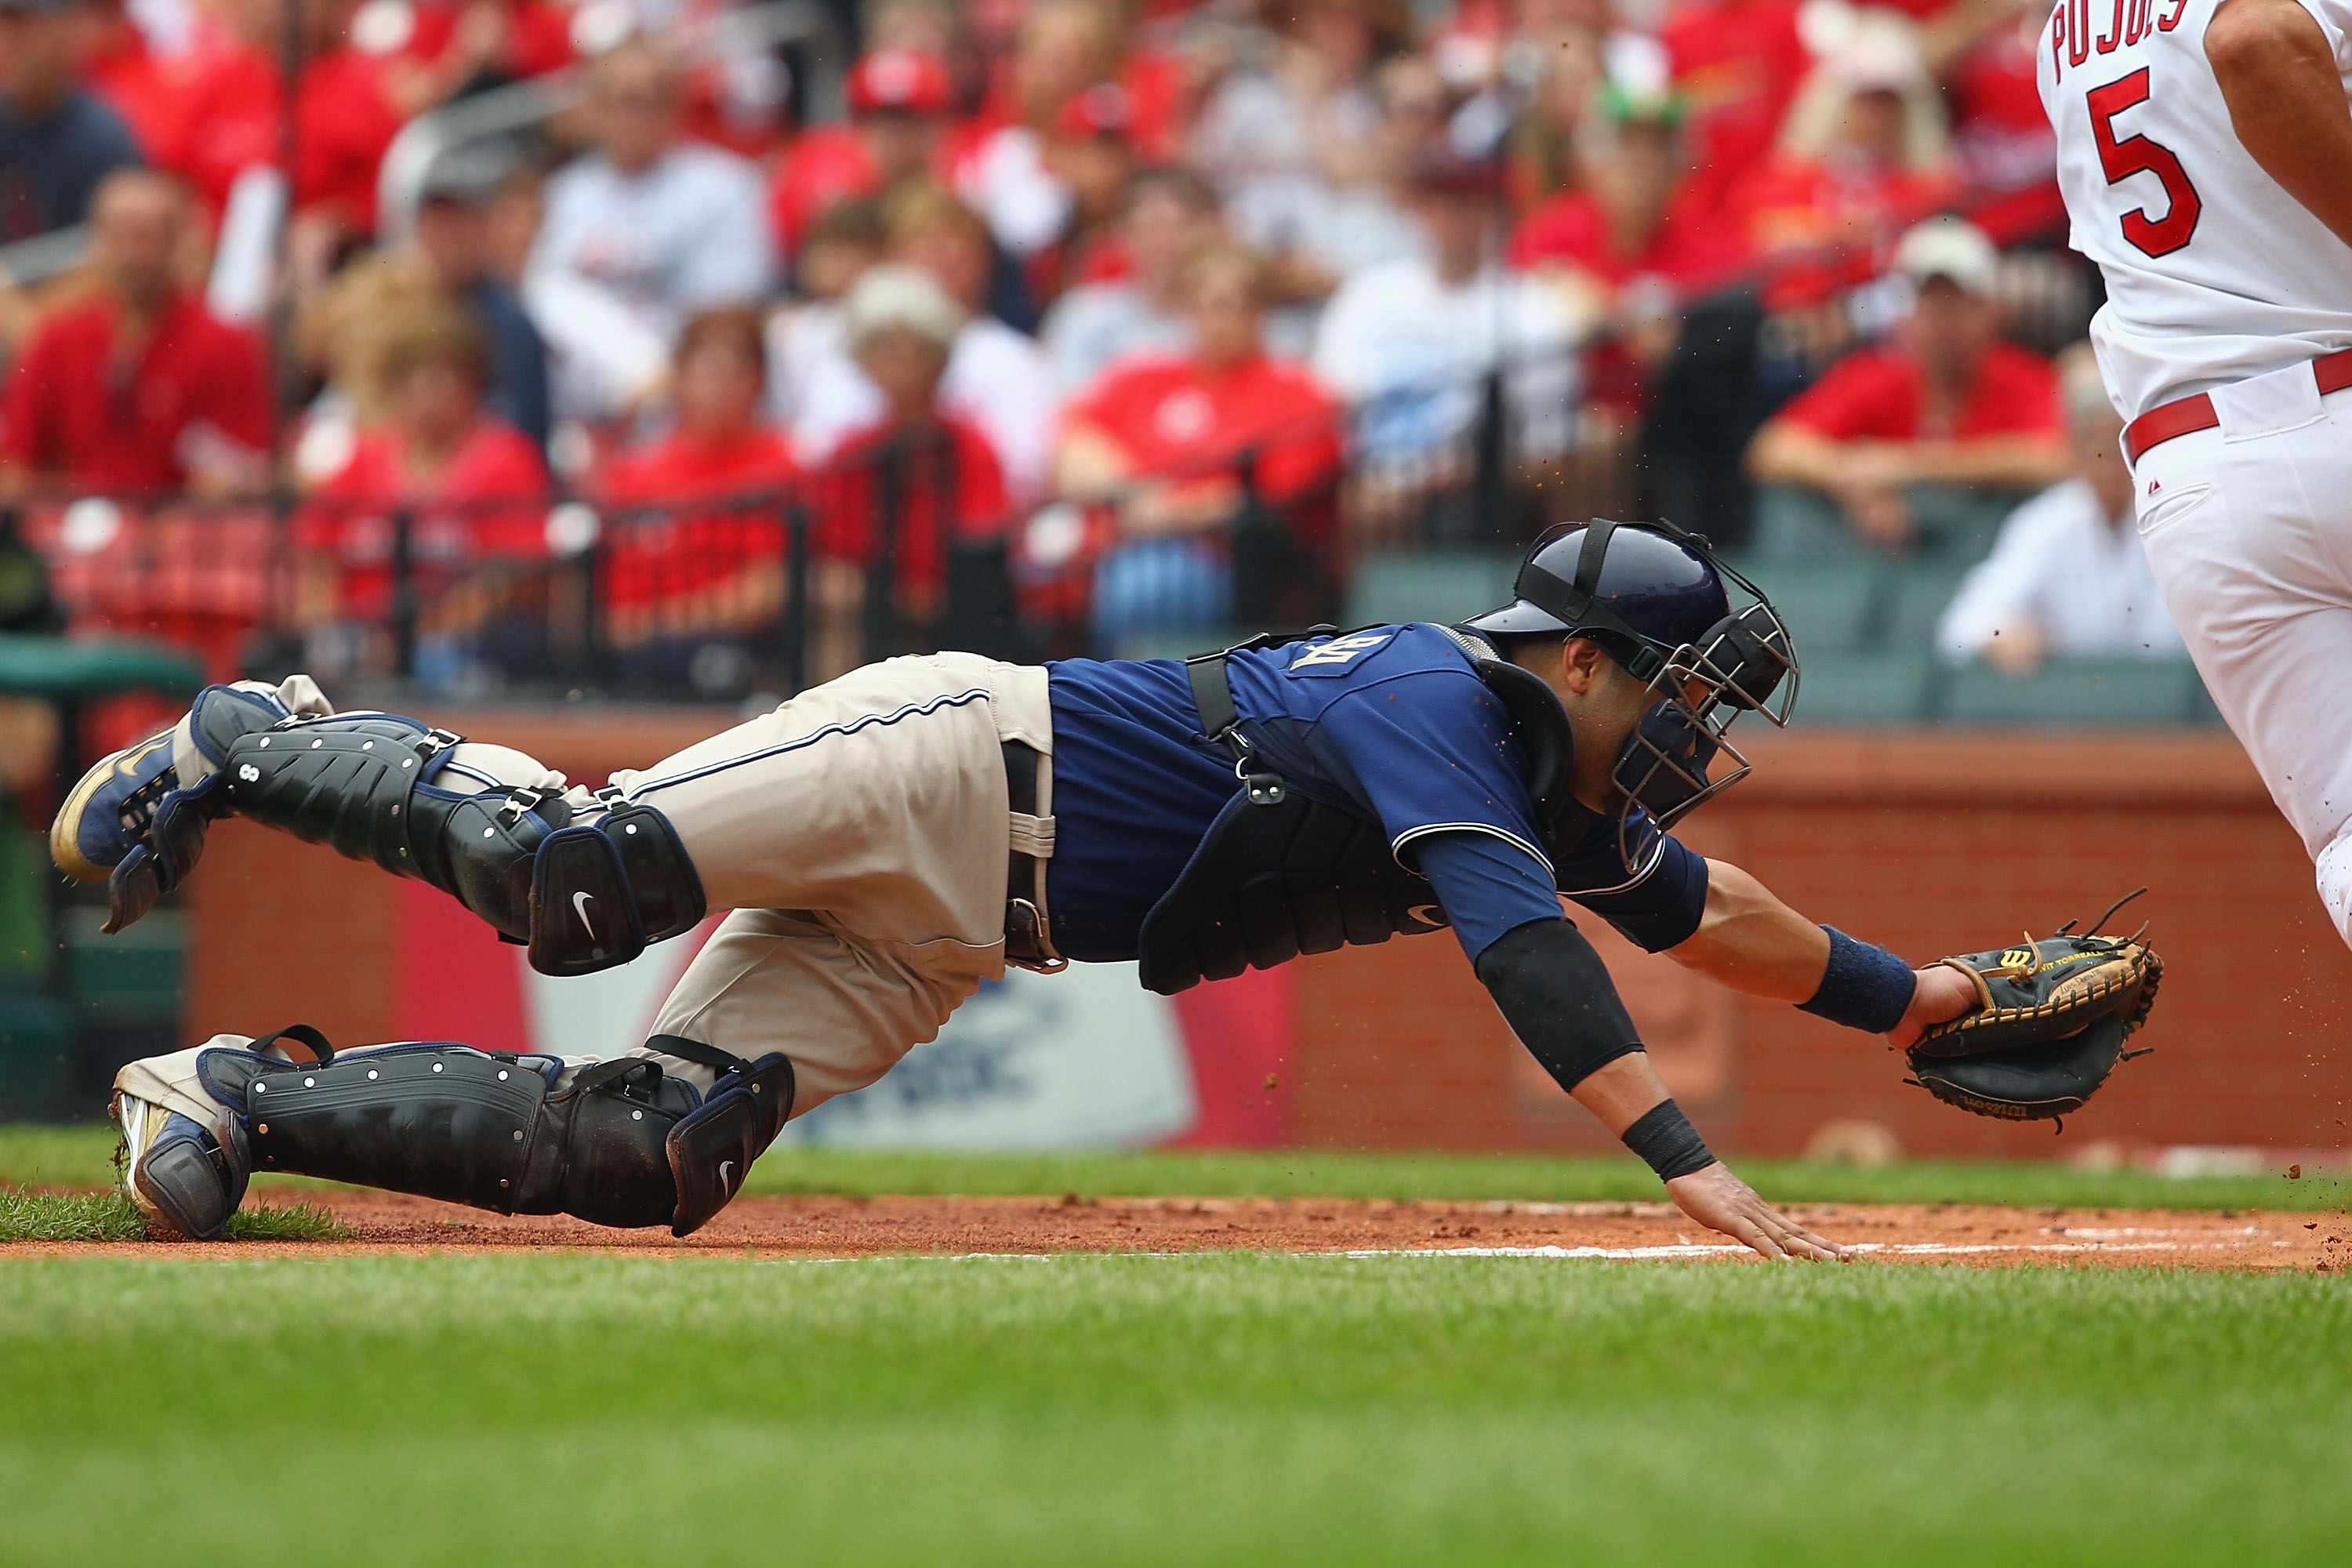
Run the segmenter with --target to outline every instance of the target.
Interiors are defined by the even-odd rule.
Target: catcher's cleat
[[[109,880],[111,911],[103,930],[111,934],[135,921],[187,876],[201,854],[208,824],[227,811],[216,795],[226,748],[236,737],[272,727],[289,717],[289,709],[269,691],[217,685],[205,688],[179,723],[108,757],[90,769],[69,792],[50,829],[51,857],[62,873],[79,881]]]
[[[73,788],[50,826],[51,857],[59,869],[75,881],[103,881],[146,834],[161,800],[180,785],[173,762],[173,731],[168,729],[109,756],[87,772]]]
[[[226,1148],[208,1131],[190,1117],[119,1091],[112,1109],[126,1143],[125,1184],[134,1204],[149,1219],[195,1241],[221,1240],[228,1220],[243,1199],[248,1173],[241,1148],[243,1129],[230,1118],[232,1146]]]

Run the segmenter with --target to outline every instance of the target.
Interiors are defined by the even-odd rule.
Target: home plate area
[[[1339,1257],[1536,1258],[1717,1261],[1752,1256],[1661,1203],[1432,1202],[1143,1197],[742,1196],[695,1236],[679,1242],[662,1229],[614,1232],[565,1217],[503,1216],[419,1199],[369,1193],[302,1193],[301,1199],[329,1205],[352,1234],[339,1242],[219,1244],[202,1249],[225,1258],[346,1252],[551,1248],[817,1258],[888,1256],[989,1257],[1242,1251]],[[1991,1266],[2153,1266],[2336,1271],[2352,1264],[2352,1216],[2341,1212],[2138,1211],[1956,1205],[1789,1205],[1784,1212],[1865,1262]],[[256,1194],[267,1203],[295,1194]]]

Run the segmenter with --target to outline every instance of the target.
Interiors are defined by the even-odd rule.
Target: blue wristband
[[[1885,948],[1856,941],[1835,929],[1824,926],[1832,945],[1827,968],[1817,992],[1799,1008],[1841,1025],[1873,1033],[1884,1033],[1894,1028],[1901,1020],[1916,992],[1916,977],[1908,963]]]

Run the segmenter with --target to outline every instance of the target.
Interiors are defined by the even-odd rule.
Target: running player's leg
[[[2320,894],[2347,942],[2352,942],[2352,704],[2344,701],[2344,670],[2352,668],[2352,394],[2330,395],[2319,422],[2230,442],[2213,431],[2166,442],[2144,455],[2136,468],[2143,536],[2159,584],[2210,695],[2315,861]]]

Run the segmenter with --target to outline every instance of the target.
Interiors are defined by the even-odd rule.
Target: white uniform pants
[[[2320,396],[2308,364],[2298,364],[2211,394],[2222,426],[2158,444],[2135,464],[2138,524],[2158,584],[2211,696],[2315,863],[2320,894],[2341,933],[2352,943],[2352,389]]]
[[[895,658],[854,671],[647,768],[612,775],[627,797],[661,809],[677,831],[714,910],[733,910],[680,978],[652,1026],[750,1058],[781,1050],[795,1068],[795,1114],[879,1079],[912,1047],[933,1038],[954,1008],[1003,970],[1008,853],[1016,833],[1031,853],[1051,854],[1051,724],[1045,672],[961,653]],[[195,1048],[130,1064],[117,1077],[118,1089],[215,1126],[221,1113],[195,1080]],[[566,781],[523,753],[486,741],[457,746],[436,782],[451,789],[509,784],[563,789]],[[1010,813],[1002,742],[1019,740],[1040,752],[1038,817]],[[297,711],[325,712],[327,704],[306,677],[278,689]],[[665,1071],[707,1089],[713,1071],[638,1050],[656,1057]],[[597,808],[587,788],[572,787],[569,799],[579,812]],[[528,1041],[474,1040],[483,1049],[526,1049]],[[206,1045],[244,1047],[249,1037],[219,1036]],[[593,1058],[566,1057],[567,1073]]]

